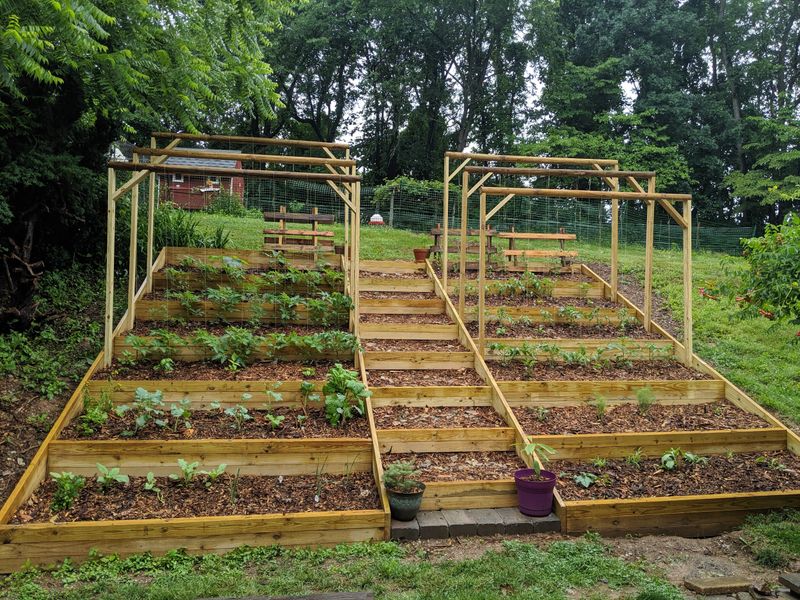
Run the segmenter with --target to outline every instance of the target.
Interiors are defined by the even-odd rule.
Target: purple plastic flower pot
[[[556,483],[556,476],[552,471],[541,470],[541,476],[547,478],[541,481],[533,481],[526,479],[535,473],[531,468],[517,470],[514,475],[518,497],[519,509],[523,514],[530,516],[547,516],[552,512],[553,494]]]

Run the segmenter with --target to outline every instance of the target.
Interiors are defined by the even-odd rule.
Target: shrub
[[[419,488],[421,483],[418,478],[420,472],[415,469],[414,463],[410,461],[399,461],[391,464],[384,469],[383,481],[386,488],[393,491],[402,492],[411,492]]]
[[[222,188],[214,197],[212,201],[205,207],[205,212],[213,214],[218,214],[236,217],[244,217],[261,218],[261,213],[257,208],[249,209],[245,206],[242,198],[236,194]]]
[[[70,472],[63,472],[59,473],[51,472],[51,477],[56,484],[56,487],[51,504],[51,511],[56,512],[69,509],[77,498],[81,491],[85,485],[85,478]]]
[[[363,416],[365,412],[365,400],[372,394],[360,380],[356,372],[345,369],[338,362],[333,368],[329,370],[326,382],[322,390],[325,400],[326,415],[330,424],[335,427],[343,424],[348,420],[357,416]]]

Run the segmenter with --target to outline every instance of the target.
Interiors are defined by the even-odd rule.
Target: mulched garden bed
[[[531,296],[515,295],[488,295],[484,298],[486,306],[497,307],[510,306],[519,307],[529,307],[541,309],[551,309],[566,306],[585,308],[605,308],[620,309],[625,307],[610,300],[599,298],[553,297],[549,296],[539,298]],[[478,295],[465,297],[465,306],[478,306]],[[455,305],[458,301],[458,293],[451,293],[451,300]],[[632,317],[632,311],[628,310]]]
[[[384,467],[398,461],[412,461],[420,472],[419,479],[424,482],[513,479],[513,475],[516,470],[526,468],[524,463],[514,452],[487,451],[483,452],[460,452],[383,454]]]
[[[139,380],[215,380],[238,381],[281,381],[310,379],[302,374],[302,370],[312,367],[317,371],[312,379],[322,380],[326,378],[328,370],[334,366],[335,361],[266,361],[254,362],[245,368],[232,372],[219,363],[210,361],[197,361],[193,362],[175,361],[173,370],[168,372],[157,371],[153,368],[153,364],[143,363],[128,367],[114,361],[110,367],[98,370],[92,379]],[[342,361],[341,364],[348,369],[354,369],[352,361]]]
[[[183,418],[177,421],[169,415],[170,403],[166,403],[165,418],[168,423],[166,427],[159,427],[152,423],[130,435],[125,436],[123,432],[135,430],[135,415],[129,412],[121,416],[111,413],[108,420],[99,431],[88,437],[81,433],[77,423],[73,422],[60,436],[64,439],[88,439],[99,440],[122,439],[151,440],[198,439],[287,439],[310,438],[366,438],[370,436],[369,422],[363,418],[357,418],[346,421],[342,427],[332,427],[326,419],[324,410],[315,407],[307,409],[307,418],[302,419],[303,412],[299,408],[279,407],[272,408],[269,412],[276,417],[284,417],[283,421],[277,428],[273,428],[262,410],[249,410],[250,420],[243,421],[240,429],[236,428],[233,418],[224,414],[224,410],[195,410],[189,418],[190,428],[185,427]]]
[[[563,407],[553,407],[542,409],[528,406],[514,408],[514,412],[526,433],[530,435],[558,435],[604,433],[647,432],[706,430],[747,429],[771,427],[768,423],[756,415],[747,412],[726,401],[697,404],[675,405],[654,404],[642,415],[637,404],[624,404],[609,406],[601,418],[595,407],[590,405]]]
[[[659,334],[649,333],[640,325],[628,326],[623,330],[618,326],[605,324],[601,325],[537,324],[526,325],[516,322],[512,324],[502,324],[497,321],[486,321],[486,337],[494,337],[528,339],[586,338],[597,339],[615,339],[623,337],[642,339],[664,339]],[[465,324],[469,332],[474,337],[478,337],[478,324],[476,320]]]
[[[87,478],[86,485],[71,508],[53,515],[50,508],[56,485],[49,478],[34,493],[31,499],[19,509],[12,519],[13,524],[33,522],[63,522],[216,516],[375,509],[381,508],[378,493],[372,473],[355,473],[348,476],[323,474],[318,478],[314,475],[277,477],[265,476],[241,476],[237,478],[232,474],[223,474],[210,488],[206,489],[202,475],[186,486],[169,481],[166,477],[158,477],[156,485],[162,489],[163,503],[155,493],[143,490],[145,477],[131,477],[128,484],[115,487],[104,494],[93,478]],[[233,503],[232,492],[234,485],[237,491]]]
[[[710,376],[685,366],[675,361],[665,360],[645,361],[632,361],[630,365],[609,366],[598,370],[591,366],[568,365],[561,363],[552,364],[544,363],[537,363],[528,374],[523,363],[512,361],[505,365],[498,361],[489,361],[488,364],[496,381],[530,381],[553,380],[710,380]]]
[[[368,382],[370,387],[408,386],[416,387],[433,386],[482,386],[487,385],[474,369],[432,369],[428,370],[420,369],[392,370],[368,369],[367,374]]]
[[[360,292],[360,298],[363,300],[367,299],[374,300],[431,300],[437,300],[438,296],[432,292],[406,292],[400,290],[389,292],[377,291],[372,291]]]
[[[364,278],[381,279],[427,279],[429,278],[427,274],[424,270],[415,272],[404,272],[400,273],[386,272],[382,271],[378,272],[360,270],[360,277]]]
[[[393,351],[444,352],[463,352],[468,350],[457,340],[417,340],[395,339],[370,339],[362,341],[362,345],[365,351]]]
[[[450,407],[420,407],[398,406],[386,406],[373,409],[377,429],[428,429],[508,427],[500,415],[490,406]]]
[[[429,324],[453,324],[453,322],[445,313],[440,314],[361,314],[358,320],[362,323],[386,323]]]
[[[587,462],[557,460],[551,462],[548,468],[559,476],[557,488],[564,500],[621,499],[666,496],[680,496],[745,492],[756,492],[800,489],[800,458],[786,451],[740,453],[731,455],[706,456],[708,463],[695,465],[684,463],[677,468],[669,471],[662,469],[660,458],[643,459],[638,466],[629,464],[624,460],[608,460],[604,467],[599,468]],[[587,489],[575,482],[574,477],[581,473],[590,473],[599,477],[598,482]]]
[[[156,329],[166,329],[185,338],[191,338],[199,330],[206,331],[214,335],[223,335],[227,329],[233,326],[241,327],[243,323],[222,324],[205,321],[189,321],[185,323],[150,321],[145,322],[137,322],[134,327],[121,336],[123,340],[127,335],[148,336]],[[257,327],[252,327],[246,323],[246,329],[255,335],[264,336],[275,333],[295,333],[299,335],[309,335],[333,330],[333,329],[320,326],[289,324],[261,324]]]
[[[597,283],[595,279],[577,272],[575,273],[562,273],[555,272],[551,273],[535,273],[536,277],[550,279],[557,283],[565,281],[578,282]],[[510,272],[498,269],[487,269],[486,274],[486,279],[491,281],[504,280],[519,279],[522,273],[514,272]],[[459,281],[460,275],[458,268],[458,261],[456,261],[456,270],[451,272],[448,278],[448,283],[454,283]],[[476,281],[478,278],[478,270],[468,270],[465,274],[465,280]],[[435,267],[435,272],[440,280],[442,276],[442,272],[440,267]],[[577,266],[575,270],[580,270]]]

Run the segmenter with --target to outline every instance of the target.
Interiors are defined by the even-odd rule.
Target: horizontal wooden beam
[[[133,152],[145,156],[159,156],[223,160],[254,161],[271,163],[305,165],[312,166],[353,166],[357,163],[351,159],[328,158],[276,155],[252,153],[235,153],[211,150],[197,149],[164,149],[144,147],[134,147]]]
[[[156,138],[165,139],[170,139],[178,137],[185,140],[206,141],[218,141],[234,143],[252,143],[264,145],[270,145],[290,147],[311,148],[330,148],[345,149],[349,148],[349,144],[342,142],[329,142],[259,137],[229,135],[207,134],[199,134],[164,132],[152,132],[151,136]]]
[[[483,187],[480,191],[488,196],[505,196],[509,194],[514,194],[520,196],[531,196],[594,199],[649,200],[659,200],[659,199],[684,202],[691,201],[692,196],[688,194],[660,193],[622,192],[615,191],[575,190],[536,188],[492,187]]]
[[[316,173],[249,169],[241,169],[218,167],[201,167],[185,165],[174,165],[142,163],[135,163],[124,161],[108,161],[108,167],[120,170],[135,171],[149,171],[158,173],[218,176],[243,177],[256,177],[268,179],[287,179],[340,182],[359,182],[361,177],[341,174]]]
[[[507,175],[534,176],[570,177],[581,178],[635,177],[645,178],[648,178],[657,174],[652,171],[623,171],[613,170],[538,168],[502,167],[468,166],[465,170],[470,173],[474,173],[479,174],[483,173]]]
[[[534,164],[563,164],[586,165],[599,164],[605,166],[616,166],[619,161],[608,159],[577,158],[571,157],[556,157],[534,156],[512,155],[503,155],[485,154],[462,152],[449,152],[444,154],[451,158],[469,158],[474,160],[500,162],[510,162]]]

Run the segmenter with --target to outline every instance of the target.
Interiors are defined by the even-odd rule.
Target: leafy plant
[[[595,394],[593,400],[587,403],[594,408],[597,418],[602,421],[606,415],[607,409],[607,402],[606,398],[599,394]]]
[[[231,327],[226,329],[224,335],[216,336],[204,330],[199,330],[195,332],[194,338],[196,342],[205,346],[210,350],[214,361],[225,365],[228,370],[235,371],[245,368],[264,339],[259,336],[254,335],[250,330],[239,327]]]
[[[417,490],[421,487],[421,483],[418,478],[420,473],[415,467],[414,463],[410,461],[397,461],[387,466],[384,471],[383,478],[383,483],[388,490],[406,493]]]
[[[709,460],[707,457],[701,456],[688,451],[683,453],[683,458],[686,463],[697,466],[702,465],[708,464]]]
[[[525,445],[523,451],[533,458],[531,467],[537,477],[541,477],[541,465],[549,462],[551,454],[552,456],[556,451],[548,445],[533,442]]]
[[[641,466],[641,464],[643,457],[643,453],[642,448],[636,448],[633,452],[625,457],[625,461],[628,465],[633,466],[637,468]]]
[[[113,487],[115,486],[129,483],[129,476],[121,473],[120,467],[115,467],[109,468],[99,463],[96,463],[96,467],[99,473],[99,474],[96,478],[97,483],[99,484],[102,492],[105,493]]]
[[[591,460],[591,464],[595,467],[601,469],[605,468],[607,465],[607,459],[603,457],[596,457]]]
[[[557,314],[560,319],[565,323],[569,325],[573,325],[577,323],[583,316],[582,312],[576,308],[572,306],[565,305],[558,308]]]
[[[281,427],[286,417],[282,415],[274,415],[270,413],[266,413],[265,418],[270,424],[272,429],[274,430]]]
[[[163,407],[164,407],[163,394],[159,389],[151,393],[144,388],[140,387],[136,389],[134,400],[130,405],[120,405],[116,407],[115,411],[120,417],[130,412],[134,415],[134,421],[135,429],[132,431],[127,430],[122,432],[126,436],[131,436],[152,422],[159,427],[166,427],[167,421],[163,418],[164,414]]]
[[[335,427],[343,424],[356,416],[363,416],[365,412],[365,402],[372,394],[360,380],[356,372],[345,369],[340,363],[336,363],[334,367],[329,370],[325,384],[322,390],[325,401],[326,416],[330,424]]]
[[[541,406],[536,408],[536,419],[541,422],[546,421],[550,411],[545,407]]]
[[[174,418],[173,427],[173,431],[177,431],[182,422],[184,429],[191,429],[191,400],[188,398],[182,398],[177,404],[173,403],[170,408],[170,415]]]
[[[52,512],[58,512],[69,509],[77,498],[85,485],[85,478],[70,472],[60,472],[62,473],[51,472],[50,475],[56,485],[51,504],[51,508]]]
[[[192,291],[187,290],[177,291],[168,290],[165,294],[165,298],[173,300],[177,300],[185,313],[192,317],[196,317],[202,314],[201,300],[199,296]]]
[[[207,296],[209,300],[217,309],[218,318],[224,321],[225,315],[234,311],[239,304],[243,302],[245,298],[242,293],[228,286],[220,286],[216,288],[211,288],[207,290]]]
[[[655,395],[650,387],[644,387],[636,390],[636,398],[640,415],[647,415],[655,401]]]
[[[163,503],[163,494],[161,488],[157,485],[157,481],[153,472],[148,472],[146,476],[145,481],[143,485],[143,490],[156,494],[159,501]]]
[[[235,405],[237,406],[230,407],[224,410],[224,414],[232,418],[233,422],[232,426],[235,430],[240,431],[246,421],[252,420],[253,418],[246,407],[241,405]]]
[[[184,485],[189,485],[194,479],[198,473],[199,462],[194,462],[190,463],[183,459],[178,459],[177,463],[180,470],[180,474],[170,474],[169,479]]]
[[[636,325],[638,321],[635,316],[630,313],[628,309],[623,307],[617,311],[618,322],[618,326],[620,330],[625,331],[630,328]]]
[[[598,481],[598,476],[592,473],[588,472],[581,472],[574,476],[575,483],[587,489],[594,485]]]
[[[778,471],[787,471],[787,466],[775,457],[760,456],[755,459],[755,463],[759,465],[765,466],[770,469]]]
[[[83,400],[84,408],[83,414],[77,420],[77,428],[82,435],[91,436],[103,427],[108,420],[112,407],[112,402],[110,396],[107,392],[101,392],[98,397],[94,397],[87,391],[85,391]]]
[[[206,480],[205,480],[204,484],[206,488],[211,488],[219,479],[224,473],[227,467],[227,464],[222,463],[215,468],[210,471],[199,471],[199,475],[205,476]]]

